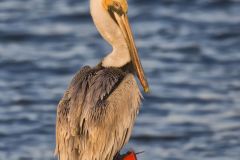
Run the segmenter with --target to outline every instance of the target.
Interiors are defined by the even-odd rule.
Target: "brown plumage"
[[[56,138],[56,150],[55,152],[58,156],[60,160],[113,160],[114,156],[121,150],[124,145],[128,142],[136,116],[139,110],[140,94],[137,84],[132,73],[126,72],[121,69],[115,68],[107,68],[99,67],[93,68],[87,67],[83,67],[75,76],[69,86],[58,106],[57,113]]]
[[[56,132],[56,148],[55,152],[58,156],[60,160],[113,160],[114,156],[117,156],[121,149],[128,141],[130,137],[135,120],[139,110],[141,95],[134,76],[135,72],[146,93],[149,89],[148,84],[146,79],[144,73],[138,54],[127,16],[127,10],[128,8],[126,0],[90,0],[90,8],[94,23],[104,39],[112,45],[113,51],[103,58],[100,64],[94,68],[84,67],[76,74],[60,102],[57,109]]]

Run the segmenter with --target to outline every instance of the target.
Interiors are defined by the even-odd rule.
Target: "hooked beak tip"
[[[144,92],[147,93],[151,92],[150,91],[150,89],[151,88],[148,87],[144,88]]]

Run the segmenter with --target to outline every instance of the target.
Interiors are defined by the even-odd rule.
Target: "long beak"
[[[149,92],[149,86],[146,78],[145,77],[144,71],[139,58],[138,53],[134,40],[130,25],[129,24],[128,18],[126,14],[124,14],[120,15],[115,12],[114,11],[114,15],[119,26],[127,42],[130,52],[130,54],[134,68],[141,84],[142,85],[145,92]]]

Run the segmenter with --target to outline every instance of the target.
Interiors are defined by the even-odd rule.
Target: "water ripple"
[[[240,110],[239,106],[240,86],[240,58],[239,49],[240,33],[239,0],[163,0],[159,1],[133,0],[129,2],[129,15],[136,41],[145,71],[150,83],[151,93],[146,95],[129,144],[126,149],[133,148],[137,151],[146,151],[138,155],[138,159],[167,160],[215,160],[238,160],[240,156]],[[103,41],[93,24],[89,12],[88,1],[66,0],[53,1],[43,0],[1,0],[0,5],[0,105],[0,159],[17,160],[30,160],[55,159],[53,155],[55,140],[54,134],[56,110],[56,106],[73,75],[81,67],[86,64],[95,65],[104,55],[110,51],[110,47]]]

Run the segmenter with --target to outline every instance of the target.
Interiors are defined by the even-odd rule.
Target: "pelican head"
[[[91,0],[90,3],[91,14],[94,22],[98,30],[102,36],[113,48],[112,52],[107,55],[102,61],[102,67],[122,67],[131,62],[132,62],[134,68],[138,78],[143,87],[144,91],[147,92],[149,91],[148,83],[145,77],[143,69],[139,58],[137,49],[135,44],[134,39],[128,19],[127,15],[128,7],[127,0]]]

